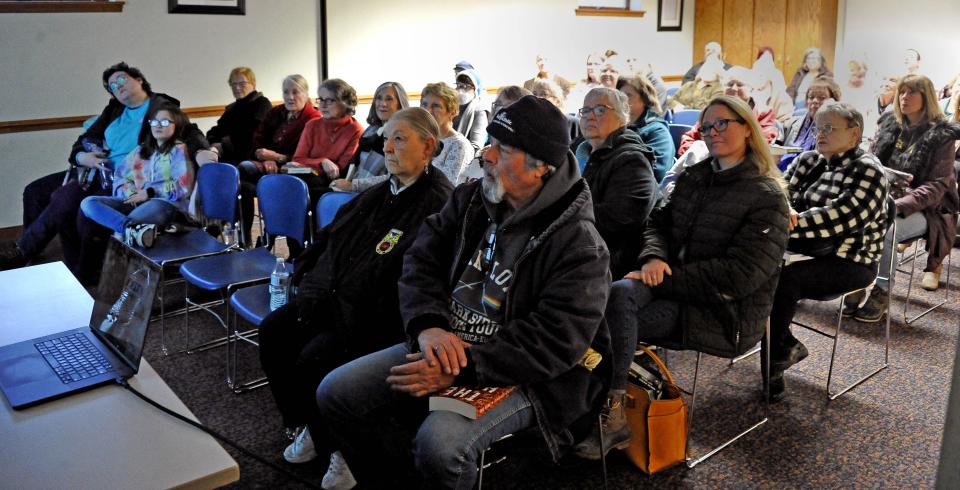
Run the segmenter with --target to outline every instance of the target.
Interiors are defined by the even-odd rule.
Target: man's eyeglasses
[[[613,107],[602,105],[598,105],[590,107],[584,107],[578,110],[578,114],[582,117],[587,117],[587,115],[591,113],[599,118],[604,117],[609,110],[613,110]]]
[[[838,129],[849,129],[858,126],[835,127],[831,124],[825,124],[822,126],[814,127],[813,130],[815,134],[818,133],[828,135],[832,133]]]
[[[716,129],[717,133],[723,133],[728,127],[730,122],[737,122],[743,124],[744,121],[737,119],[718,119],[711,123],[705,123],[701,125],[700,130],[701,134],[706,135],[712,132],[712,130]]]
[[[119,87],[125,86],[127,81],[124,75],[121,75],[117,77],[116,81],[109,83],[109,87],[111,91],[117,91]]]
[[[173,124],[172,120],[166,119],[151,119],[148,124],[152,127],[158,127],[166,128]]]
[[[333,104],[339,101],[335,98],[318,98],[317,100],[320,105],[324,105]]]
[[[474,86],[468,83],[462,82],[456,82],[456,87],[458,90],[467,91],[471,91],[476,90]]]
[[[248,81],[244,80],[245,81],[241,81],[229,82],[229,86],[234,87],[242,87],[248,85],[249,83]]]

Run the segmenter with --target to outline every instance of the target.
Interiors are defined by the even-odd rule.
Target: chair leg
[[[769,420],[769,369],[763,370],[764,401],[764,416],[761,420],[715,448],[700,456],[696,457],[690,457],[689,452],[689,435],[688,435],[687,460],[687,467],[692,468],[705,461],[728,446],[764,424]],[[688,434],[690,434],[693,424],[696,400],[697,386],[700,365],[702,357],[702,353],[698,352],[693,382],[691,402],[688,413]],[[765,355],[767,362],[769,367],[770,340],[770,326],[768,320],[766,326],[766,333],[765,337],[766,351]]]
[[[909,311],[911,300],[911,294],[913,282],[913,275],[915,271],[916,259],[911,270],[908,286],[908,290],[904,305],[903,317],[905,323],[909,325],[936,309],[948,303],[949,299],[949,291],[951,268],[951,255],[946,256],[945,265],[947,272],[946,277],[946,281],[944,285],[944,295],[942,301],[911,317]],[[916,247],[919,251],[919,246]]]
[[[604,441],[603,421],[602,414],[598,414],[598,426],[597,428],[599,436],[600,446],[601,462],[603,482],[603,488],[606,490],[608,487],[608,480],[606,460],[606,449]]]
[[[162,356],[165,357],[169,356],[169,351],[166,342],[165,321],[166,317],[165,310],[165,301],[166,295],[165,293],[166,283],[164,275],[165,268],[161,263],[160,272],[160,285],[159,289],[160,313],[160,329],[161,345],[160,345]]]
[[[884,361],[880,366],[873,369],[868,373],[841,390],[835,393],[831,392],[832,378],[837,351],[841,334],[842,320],[842,308],[843,302],[849,293],[844,294],[841,298],[841,306],[838,310],[836,331],[833,337],[833,343],[827,381],[827,392],[828,400],[834,400],[845,393],[864,382],[888,367],[889,363],[890,311],[890,291],[887,292],[888,297],[885,326],[885,336]]]
[[[483,473],[486,466],[485,461],[486,449],[481,451],[479,461],[478,471],[477,490],[482,490],[483,482]]]
[[[757,346],[745,353],[731,359],[730,358],[729,364],[731,366],[755,354],[756,354],[762,350],[761,346],[758,344]]]

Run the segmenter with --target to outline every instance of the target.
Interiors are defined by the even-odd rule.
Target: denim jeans
[[[166,200],[157,198],[149,199],[138,206],[125,203],[125,198],[107,196],[92,196],[82,200],[81,207],[82,213],[92,220],[118,233],[123,233],[128,224],[154,224],[160,226],[165,226],[171,222],[179,211],[174,204]]]
[[[891,254],[894,253],[895,245],[911,239],[922,237],[927,233],[927,224],[926,219],[922,212],[916,212],[905,218],[896,217],[896,235],[895,239],[889,232],[883,241],[883,252],[880,261],[881,264],[887,264],[890,259]],[[889,291],[889,281],[884,277],[877,277],[876,286],[884,291]],[[884,276],[887,274],[882,274],[879,276]]]
[[[427,412],[427,397],[415,398],[392,390],[385,381],[391,367],[409,362],[404,357],[410,352],[406,344],[399,344],[345,364],[326,376],[317,390],[317,401],[321,415],[337,440],[354,475],[365,488],[415,488],[417,480],[429,487],[470,489],[477,478],[477,462],[481,453],[500,437],[536,425],[534,411],[528,398],[518,390],[479,419],[472,420],[452,412],[443,411]]]
[[[652,343],[675,338],[677,333],[679,314],[679,304],[672,300],[655,298],[652,288],[635,279],[621,279],[612,284],[605,314],[606,321],[610,330],[613,353],[613,362],[614,378],[611,386],[611,390],[625,390],[627,386],[628,371],[636,350],[638,340]]]

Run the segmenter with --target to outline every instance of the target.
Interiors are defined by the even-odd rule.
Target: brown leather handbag
[[[631,431],[631,438],[627,453],[630,460],[645,473],[652,474],[685,461],[688,430],[687,419],[687,407],[675,382],[673,377],[661,359],[649,348],[639,347],[657,364],[664,379],[659,399],[651,400],[648,391],[632,382],[628,384],[625,411]]]

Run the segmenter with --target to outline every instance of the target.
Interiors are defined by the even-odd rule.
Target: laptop
[[[25,341],[0,347],[0,387],[13,409],[21,409],[135,375],[138,371],[153,304],[160,276],[160,267],[134,252],[117,240],[111,238],[99,286],[95,295],[95,303],[88,325]]]

